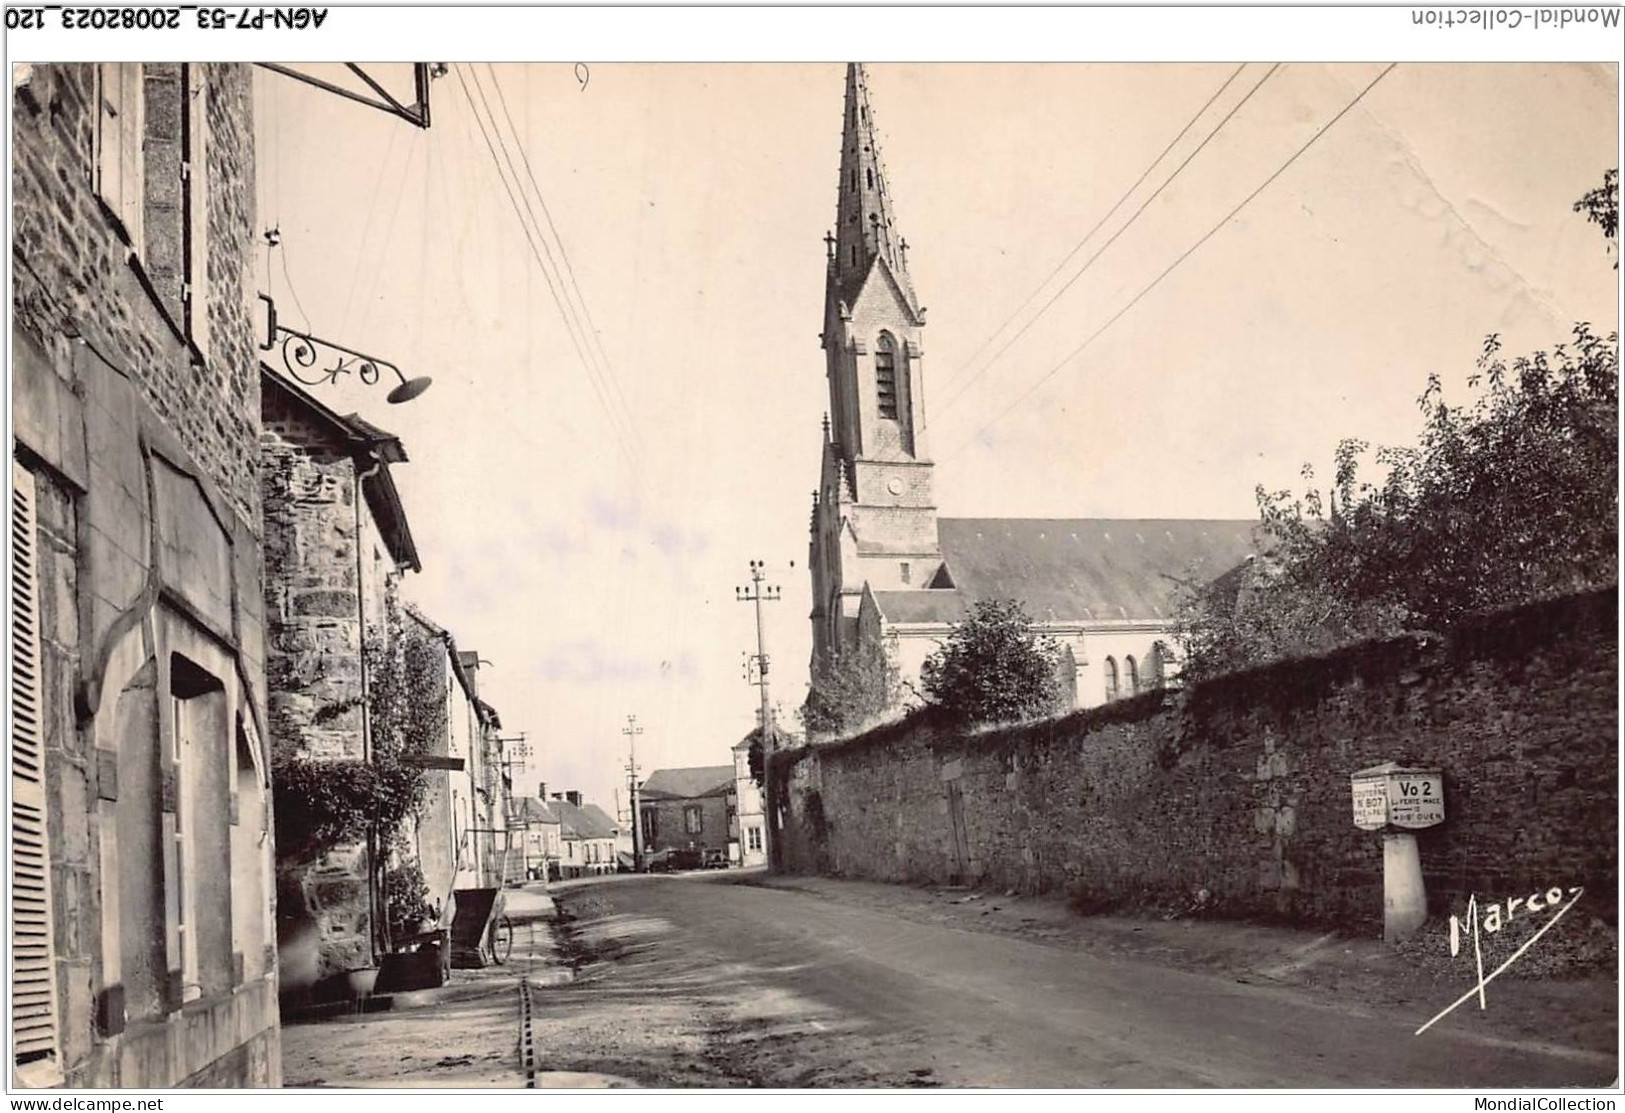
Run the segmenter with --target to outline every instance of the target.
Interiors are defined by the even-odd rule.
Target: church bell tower
[[[922,331],[924,320],[907,268],[908,245],[896,227],[862,64],[847,66],[836,228],[825,237],[827,276],[822,340],[830,395],[819,490],[814,494],[809,565],[813,581],[814,658],[854,643],[863,586],[883,591],[924,589],[941,567],[925,420]]]

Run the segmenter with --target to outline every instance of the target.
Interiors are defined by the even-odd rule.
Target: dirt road
[[[1413,1013],[1147,962],[904,918],[874,907],[805,893],[737,884],[733,875],[622,879],[557,894],[566,915],[566,950],[577,966],[575,983],[546,992],[538,1018],[537,1042],[554,1070],[603,1072],[654,1085],[1089,1087],[1473,1087],[1607,1085],[1616,1073],[1610,1058],[1580,1049],[1489,1037],[1442,1024],[1419,1038]]]

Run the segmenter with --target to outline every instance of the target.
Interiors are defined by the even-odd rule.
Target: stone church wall
[[[1611,590],[1480,618],[1449,635],[1378,642],[1212,681],[1181,692],[1155,692],[1045,722],[968,733],[919,716],[843,743],[776,755],[768,776],[776,868],[903,882],[967,881],[1028,892],[1067,891],[1088,907],[1188,907],[1202,888],[1219,914],[1345,927],[1381,924],[1382,839],[1353,827],[1349,774],[1388,760],[1443,769],[1447,820],[1418,834],[1431,911],[1460,911],[1470,893],[1492,901],[1561,885],[1600,894],[1591,911],[1611,920],[1617,875],[1617,593]]]

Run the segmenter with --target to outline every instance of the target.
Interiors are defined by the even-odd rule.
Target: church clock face
[[[887,490],[894,496],[900,495],[903,492],[904,484],[900,477],[892,477],[887,484]]]

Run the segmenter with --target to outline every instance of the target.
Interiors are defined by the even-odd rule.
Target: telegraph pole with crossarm
[[[759,687],[763,759],[774,750],[775,735],[772,720],[769,693],[769,657],[765,650],[765,638],[762,603],[781,600],[780,589],[777,585],[765,585],[765,562],[758,560],[750,560],[751,582],[750,587],[736,587],[736,601],[754,603],[757,635],[757,652],[754,656],[755,678],[752,682]]]

